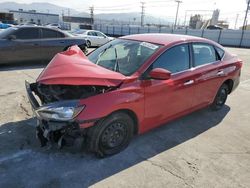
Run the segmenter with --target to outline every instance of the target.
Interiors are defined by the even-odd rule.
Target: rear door
[[[204,43],[193,43],[192,45],[193,57],[193,73],[195,76],[195,83],[196,87],[194,105],[197,106],[204,106],[212,102],[214,97],[217,92],[218,89],[222,83],[224,78],[223,77],[224,74],[223,69],[219,68],[221,67],[220,54],[216,51],[214,46],[210,44]]]
[[[64,51],[64,50],[67,45],[66,41],[65,40],[65,35],[62,33],[58,31],[52,29],[42,28],[41,31],[41,39],[42,37],[41,44],[41,53],[43,57],[44,60],[50,60],[58,53]]]
[[[90,41],[91,42],[91,46],[98,46],[99,44],[97,34],[93,31],[88,31],[87,33],[87,37]]]
[[[146,74],[148,74],[152,69],[157,68],[162,68],[171,71],[172,74],[170,80],[161,80],[147,79],[142,82],[142,87],[144,87],[145,93],[145,120],[149,126],[145,129],[150,129],[152,125],[162,123],[169,119],[176,117],[183,113],[190,110],[193,106],[194,88],[194,78],[190,70],[190,57],[189,53],[190,49],[188,44],[182,44],[177,46],[176,46],[169,49],[165,52],[151,65]]]

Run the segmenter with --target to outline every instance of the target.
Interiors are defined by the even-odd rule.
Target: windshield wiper
[[[97,58],[96,65],[100,64],[99,63],[99,60],[100,58],[106,51],[108,49],[113,46],[112,45],[111,43],[107,48],[105,48],[98,56],[98,60]]]
[[[119,66],[118,55],[117,50],[114,46],[115,54],[116,61],[115,64],[114,71],[119,72]]]

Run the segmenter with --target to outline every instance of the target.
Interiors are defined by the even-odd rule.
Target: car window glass
[[[58,34],[58,32],[53,30],[45,29],[43,29],[42,32],[42,38],[55,38],[59,37]]]
[[[96,32],[96,33],[98,37],[102,37],[105,38],[105,37],[102,33],[98,32]]]
[[[39,29],[37,28],[23,28],[18,30],[17,30],[14,35],[16,36],[16,39],[38,39],[39,37]]]
[[[101,47],[96,49],[95,51],[88,55],[89,60],[96,64],[97,64],[110,70],[117,71],[123,74],[124,75],[130,75],[134,73],[153,53],[155,53],[160,46],[158,45],[153,44],[145,42],[133,41],[128,40],[116,39],[106,44]],[[118,70],[117,68],[118,65]]]
[[[163,53],[153,64],[151,67],[151,69],[158,68],[162,68],[168,70],[172,73],[174,73],[182,71],[189,69],[189,49],[188,44],[183,44],[185,45],[179,45],[172,48]]]
[[[98,35],[94,32],[90,31],[89,33],[88,31],[88,35],[92,36],[96,36]]]
[[[216,54],[215,50],[213,46],[208,44],[193,44],[194,60],[195,67],[196,66],[198,66],[214,62],[217,60],[216,55]]]
[[[225,51],[224,53],[224,50],[218,47],[215,47],[216,50],[219,55],[220,59],[222,59],[224,55]]]

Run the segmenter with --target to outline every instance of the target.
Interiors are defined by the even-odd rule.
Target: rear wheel
[[[225,84],[223,84],[218,91],[214,100],[211,106],[211,109],[214,110],[220,110],[224,105],[227,99],[228,94],[229,90],[228,86]]]
[[[88,147],[91,151],[96,153],[99,157],[103,157],[116,154],[123,150],[128,146],[130,141],[133,136],[133,133],[134,123],[131,117],[125,113],[119,112],[113,114],[102,121],[98,122],[95,126],[90,128],[88,132],[88,137],[87,141]]]

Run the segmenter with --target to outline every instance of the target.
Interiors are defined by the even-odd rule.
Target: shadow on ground
[[[127,149],[119,154],[105,159],[98,159],[92,154],[81,152],[73,152],[66,149],[61,150],[53,149],[41,149],[35,137],[35,119],[31,119],[23,121],[8,123],[0,126],[0,187],[88,187],[98,182],[150,158],[165,151],[189,140],[216,126],[220,123],[230,110],[229,106],[225,106],[222,110],[215,112],[205,109],[191,114],[145,134],[135,138]]]
[[[10,71],[23,70],[27,70],[36,69],[45,68],[47,66],[48,62],[44,63],[46,62],[22,62],[18,63],[4,64],[0,64],[0,72],[3,71]]]

